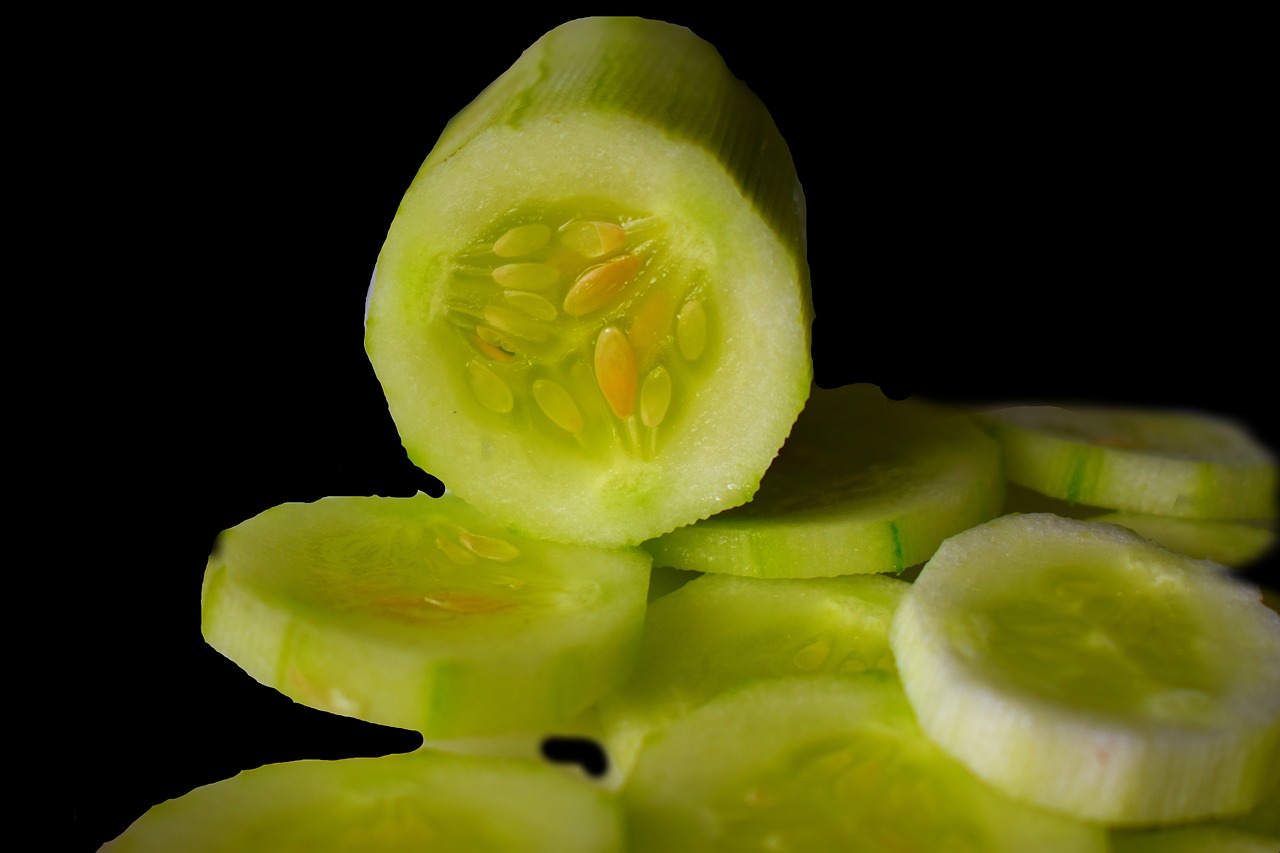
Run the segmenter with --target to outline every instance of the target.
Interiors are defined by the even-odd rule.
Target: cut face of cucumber
[[[923,736],[896,679],[884,673],[866,673],[860,676],[821,675],[763,680],[729,691],[673,724],[647,745],[623,791],[633,848],[637,853],[724,850],[864,851],[868,853],[1023,853],[1042,850],[1060,853],[1102,853],[1107,850],[1106,835],[1101,829],[1007,799],[985,785]]]
[[[657,564],[701,571],[764,577],[807,577],[900,571],[926,561],[946,537],[996,516],[1004,498],[1004,479],[998,446],[967,417],[915,401],[891,402],[874,385],[852,385],[833,390],[816,389],[752,502],[669,533],[645,544]]]
[[[649,557],[637,549],[610,551],[545,542],[508,533],[448,493],[442,498],[328,498],[312,504],[283,504],[222,533],[209,562],[203,586],[203,631],[207,641],[261,682],[306,705],[378,723],[414,729],[433,739],[531,731],[570,719],[626,678],[632,665],[642,626],[649,569]]]
[[[543,538],[601,544],[635,543],[748,500],[807,398],[812,373],[809,354],[811,307],[804,244],[804,203],[790,155],[763,105],[728,71],[713,48],[683,28],[631,18],[591,18],[554,29],[449,124],[404,198],[379,258],[367,307],[365,345],[410,458],[470,503],[512,527]]]
[[[893,618],[891,642],[901,677],[925,732],[948,752],[1006,794],[1087,819],[1122,825],[1162,824],[1239,814],[1256,806],[1280,761],[1280,616],[1263,606],[1257,589],[1235,579],[1223,566],[1175,554],[1123,528],[1042,514],[1003,517],[950,538],[922,571]]]
[[[623,837],[619,809],[614,800],[596,787],[537,762],[445,754],[425,750],[403,755],[330,761],[311,760],[264,766],[204,787],[154,807],[103,849],[112,853],[277,853],[284,851],[325,851],[329,853],[401,853],[412,850],[569,853],[622,850]]]
[[[1238,424],[1199,413],[1086,407],[1017,406],[981,413],[980,419],[1003,448],[1009,480],[1054,498],[1087,505],[1151,515],[1228,520],[1275,519],[1277,512],[1277,465],[1271,453]]]

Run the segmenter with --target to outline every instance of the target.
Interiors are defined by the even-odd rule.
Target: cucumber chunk
[[[284,504],[223,532],[209,561],[203,585],[203,631],[207,641],[258,680],[311,707],[422,732],[427,738],[452,738],[530,731],[572,718],[626,678],[632,666],[642,627],[650,560],[639,548],[611,551],[546,542],[510,534],[452,495],[436,499],[421,494],[412,498],[327,498],[311,504]]]
[[[967,417],[916,401],[890,402],[874,385],[850,385],[834,390],[816,389],[752,502],[644,543],[657,564],[701,571],[764,577],[809,577],[899,571],[927,560],[946,537],[996,516],[1004,500],[1004,479],[998,447]]]
[[[1042,850],[1060,853],[1102,853],[1108,849],[1104,830],[1008,799],[987,786],[929,741],[919,729],[897,679],[884,673],[871,672],[856,676],[817,675],[756,681],[724,694],[670,726],[648,743],[622,793],[635,853],[722,850],[865,851],[869,853],[1023,853]]]
[[[714,48],[681,27],[633,18],[589,18],[568,23],[548,33],[448,125],[406,194],[378,259],[367,306],[366,347],[409,457],[470,503],[518,530],[543,538],[604,545],[633,544],[750,499],[810,392],[811,297],[804,247],[804,201],[789,152],[762,103],[725,68]]]
[[[734,685],[750,679],[812,673],[855,673],[868,670],[895,671],[887,630],[893,613],[909,586],[905,582],[877,575],[809,579],[759,579],[707,574],[650,604],[635,673],[623,688],[607,696],[597,708],[607,750],[623,777],[630,769],[644,739]]]
[[[1280,616],[1262,605],[1258,590],[1232,576],[1225,567],[1170,552],[1122,527],[1039,514],[1003,517],[950,538],[926,566],[895,614],[890,639],[903,683],[926,733],[967,767],[1009,795],[1084,818],[1119,825],[1158,825],[1239,814],[1255,806],[1280,764]]]
[[[1016,406],[984,412],[979,417],[1003,449],[1010,481],[1069,502],[1151,515],[1230,520],[1274,519],[1277,515],[1277,468],[1273,454],[1237,423],[1199,413],[1095,407]]]
[[[454,755],[423,750],[403,755],[330,761],[309,760],[264,766],[200,788],[152,808],[103,849],[112,853],[276,853],[283,851],[338,853],[400,853],[412,850],[570,853],[623,850],[621,812],[612,797],[585,781],[569,777],[550,766],[531,761]]]

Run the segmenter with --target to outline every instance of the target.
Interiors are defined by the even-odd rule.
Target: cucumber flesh
[[[932,739],[981,777],[1011,796],[1087,819],[1134,826],[1192,821],[1243,813],[1257,804],[1280,761],[1280,617],[1261,603],[1258,590],[1234,578],[1223,566],[1175,554],[1121,527],[1035,514],[1003,517],[950,538],[926,566],[895,614],[890,637],[900,674],[922,726]]]
[[[804,246],[804,203],[789,152],[763,105],[726,68],[714,48],[681,27],[631,18],[588,18],[563,25],[544,36],[447,127],[405,196],[378,259],[366,313],[366,348],[410,458],[469,502],[511,527],[538,537],[603,545],[632,544],[749,500],[805,402],[812,376],[809,348],[812,311]]]
[[[378,723],[418,730],[433,739],[528,732],[571,719],[624,679],[632,666],[642,627],[650,560],[640,549],[605,550],[551,543],[513,535],[449,493],[437,500],[421,494],[412,498],[327,498],[311,504],[284,504],[223,532],[209,561],[203,587],[203,631],[207,641],[258,680],[306,705]]]
[[[607,696],[597,708],[607,751],[623,778],[629,771],[644,739],[734,685],[750,679],[813,673],[855,673],[870,670],[895,672],[887,630],[894,611],[909,586],[901,580],[875,575],[809,579],[759,579],[707,574],[650,604],[635,674],[623,688]]]
[[[666,534],[644,545],[658,564],[701,571],[764,577],[807,577],[900,571],[926,561],[946,537],[996,516],[1004,500],[1004,480],[998,447],[967,417],[916,401],[892,402],[873,385],[851,385],[833,390],[816,389],[752,502]]]
[[[264,766],[203,787],[152,808],[102,850],[114,853],[277,853],[284,851],[324,851],[328,853],[394,853],[411,850],[521,851],[555,853],[623,850],[622,822],[617,803],[598,788],[538,762],[446,754],[423,750],[411,754],[331,761],[309,760]]]
[[[676,722],[647,744],[622,792],[634,851],[777,850],[839,850],[893,853],[1023,853],[1031,850],[1100,853],[1107,850],[1106,833],[1096,827],[1016,802],[996,793],[930,742],[919,729],[897,679],[885,673],[871,672],[856,676],[819,675],[762,680],[733,689]]]
[[[1274,519],[1277,515],[1277,467],[1272,453],[1237,423],[1199,413],[1095,407],[1014,406],[981,413],[980,419],[1003,448],[1009,480],[1067,502],[1151,515],[1230,520]]]
[[[1197,559],[1206,559],[1236,568],[1245,568],[1259,561],[1274,548],[1276,537],[1274,527],[1261,524],[1220,520],[1190,519],[1117,512],[1093,516],[1088,520],[1121,525],[1170,549]]]

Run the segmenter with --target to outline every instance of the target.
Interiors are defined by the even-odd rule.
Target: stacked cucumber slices
[[[422,733],[426,748],[386,758],[288,762],[246,771],[155,807],[108,846],[115,851],[637,850],[1079,851],[1275,849],[1280,839],[1280,616],[1226,567],[1254,561],[1274,543],[1276,462],[1238,426],[1195,414],[1018,407],[986,413],[914,400],[893,402],[869,384],[822,391],[812,385],[804,200],[788,150],[767,112],[706,43],[679,27],[631,18],[587,18],[551,31],[449,124],[405,196],[378,260],[365,311],[366,349],[410,459],[445,482],[443,498],[334,497],[274,507],[222,533],[207,565],[201,608],[205,640],[262,684],[312,708]],[[544,737],[571,734],[594,739],[610,759],[607,774],[568,773],[535,757]]]

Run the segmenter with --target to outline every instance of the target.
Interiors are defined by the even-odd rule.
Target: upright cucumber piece
[[[1239,581],[1222,566],[1170,552],[1124,528],[1039,514],[1003,517],[950,538],[926,566],[895,614],[890,637],[900,675],[925,732],[970,769],[1011,796],[1082,817],[1117,825],[1168,824],[1244,813],[1256,805],[1280,768],[1280,617],[1261,603],[1258,589]]]
[[[873,385],[850,385],[834,390],[816,389],[752,502],[644,543],[658,564],[700,571],[764,577],[806,577],[901,571],[928,559],[946,537],[996,516],[1004,500],[1004,478],[998,446],[966,416],[916,401],[891,402]]]
[[[1200,413],[1096,407],[1015,406],[981,413],[980,418],[1003,449],[1010,481],[1069,502],[1145,514],[1191,518],[1247,520],[1277,517],[1277,466],[1273,454],[1237,423]]]
[[[306,705],[374,722],[418,730],[429,738],[452,738],[529,731],[569,720],[626,678],[632,665],[642,626],[650,561],[638,548],[611,551],[546,542],[510,534],[450,494],[436,500],[421,494],[412,498],[327,498],[312,504],[284,504],[222,533],[207,567],[203,589],[203,631],[208,642],[260,681]]]
[[[871,671],[858,676],[817,675],[756,681],[724,694],[675,723],[648,743],[622,792],[634,853],[689,851],[857,851],[861,853],[1019,853],[1104,853],[1108,846],[1102,829],[1008,799],[988,787],[923,736],[895,677]]]
[[[812,373],[809,352],[812,312],[804,244],[804,201],[788,149],[764,107],[708,44],[681,27],[633,18],[588,18],[550,31],[449,124],[406,194],[378,260],[366,314],[366,347],[410,458],[467,501],[522,532],[563,541],[629,545],[749,500],[808,396]]]
[[[453,755],[425,750],[401,755],[328,761],[310,760],[264,766],[203,787],[152,808],[103,849],[112,853],[276,853],[283,851],[342,853],[403,853],[407,851],[461,851],[591,853],[623,850],[623,834],[619,808],[613,798],[585,781],[566,776],[553,767],[531,761]]]

